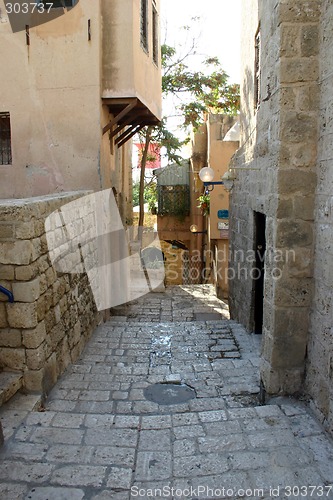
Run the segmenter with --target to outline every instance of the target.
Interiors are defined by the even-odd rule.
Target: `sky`
[[[222,67],[230,77],[229,83],[240,83],[240,32],[241,10],[241,0],[161,0],[161,15],[162,43],[166,42],[170,45],[176,46],[184,36],[184,30],[180,29],[185,25],[192,25],[191,17],[200,17],[200,21],[193,24],[196,26],[195,33],[198,37],[197,41],[198,45],[197,52],[211,56],[217,56],[221,63]]]

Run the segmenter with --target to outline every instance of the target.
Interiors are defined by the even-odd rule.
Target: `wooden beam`
[[[120,142],[118,144],[118,148],[119,148],[143,128],[144,128],[145,124],[140,124],[142,125],[139,125],[127,136]]]
[[[130,103],[118,114],[103,128],[103,135],[109,130],[113,127],[112,126],[116,124],[132,110],[137,105],[138,101],[139,100],[135,99]]]

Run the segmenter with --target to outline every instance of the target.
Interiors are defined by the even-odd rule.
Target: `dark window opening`
[[[26,25],[25,29],[26,37],[26,45],[29,46],[30,46],[30,30],[29,25]]]
[[[141,44],[143,48],[147,51],[148,51],[148,4],[147,0],[141,0]]]
[[[255,41],[255,57],[254,80],[254,105],[255,109],[258,109],[260,102],[261,84],[260,86],[261,74],[261,37],[260,26],[256,32]]]
[[[153,3],[152,16],[152,36],[153,56],[153,61],[154,61],[156,65],[158,65],[159,59],[159,53],[158,55],[159,49],[158,28],[158,14],[155,6]]]
[[[50,7],[50,4],[52,4],[51,8],[71,8],[75,6],[78,2],[78,0],[43,0],[43,2],[46,7]]]
[[[88,25],[87,29],[88,35],[88,41],[91,41],[91,21],[92,20],[88,19]]]
[[[7,112],[0,113],[0,165],[7,165],[12,164],[11,138],[10,118],[10,114]]]

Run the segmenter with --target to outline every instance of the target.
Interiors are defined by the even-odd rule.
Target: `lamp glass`
[[[190,230],[193,234],[194,233],[198,232],[198,226],[195,224],[194,224],[190,226]]]
[[[214,176],[214,170],[210,167],[205,167],[201,169],[199,173],[199,176],[202,182],[210,182],[213,180]]]

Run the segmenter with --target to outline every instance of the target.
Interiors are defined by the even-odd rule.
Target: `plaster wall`
[[[12,165],[0,166],[0,198],[31,196],[65,190],[90,188],[99,190],[103,183],[100,161],[101,112],[100,93],[100,27],[99,2],[81,0],[75,7],[62,16],[42,25],[30,29],[30,45],[26,44],[26,32],[12,33],[8,20],[3,16],[0,25],[0,60],[3,69],[1,79],[0,111],[10,111],[13,160]],[[91,41],[88,40],[88,19],[91,19]],[[1,12],[5,12],[2,0],[0,4]]]
[[[162,112],[161,91],[161,60],[156,64],[153,60],[152,12],[152,2],[148,1],[148,51],[143,48],[140,41],[141,35],[140,24],[141,20],[140,11],[141,0],[102,0],[103,30],[102,88],[102,98],[115,97],[137,97],[160,120]],[[156,9],[159,13],[159,0],[156,3]]]

